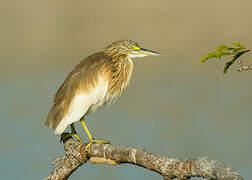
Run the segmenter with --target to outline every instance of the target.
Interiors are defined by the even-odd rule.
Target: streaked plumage
[[[91,112],[96,111],[101,106],[114,100],[121,95],[124,89],[128,86],[132,73],[133,65],[131,57],[138,57],[150,55],[158,55],[158,53],[141,48],[136,42],[128,40],[122,40],[114,43],[81,61],[72,71],[60,87],[55,95],[52,107],[44,124],[53,128],[56,134],[62,134],[68,125],[80,120],[84,116]]]

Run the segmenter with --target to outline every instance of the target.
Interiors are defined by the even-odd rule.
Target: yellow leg
[[[111,143],[109,141],[101,140],[95,140],[92,136],[89,130],[88,129],[86,124],[84,120],[84,116],[80,121],[80,122],[84,129],[90,141],[86,147],[86,150],[88,150],[88,148],[92,145],[90,144],[97,143]]]
[[[73,122],[70,126],[71,126],[71,133],[67,134],[61,138],[63,139],[63,140],[69,137],[73,136],[80,142],[82,142],[83,141],[79,135],[77,133]]]

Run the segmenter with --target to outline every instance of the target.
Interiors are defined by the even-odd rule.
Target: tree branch
[[[97,143],[91,145],[87,152],[84,147],[88,144],[82,144],[76,141],[69,137],[64,143],[65,152],[65,156],[59,158],[52,163],[55,166],[49,175],[44,180],[64,180],[68,178],[78,167],[88,162],[88,161],[94,164],[118,165],[123,163],[127,163],[137,165],[159,173],[166,180],[170,180],[176,178],[181,180],[188,179],[192,177],[201,177],[213,180],[244,180],[233,168],[226,166],[219,162],[212,160],[207,157],[191,159],[181,159],[171,158],[166,156],[162,156],[142,150],[142,149],[122,147],[109,144],[101,144]]]
[[[231,60],[226,63],[225,64],[224,68],[223,73],[227,73],[228,69],[243,55],[247,53],[252,51],[252,49],[249,49],[245,48],[245,46],[238,42],[232,42],[232,45],[234,46],[230,46],[223,44],[219,45],[216,50],[216,51],[208,53],[203,57],[202,56],[201,62],[203,62],[203,63],[208,60],[211,59],[215,58],[220,59],[227,56],[232,56]],[[240,63],[238,60],[238,64],[241,66],[236,70],[240,72],[243,71],[252,70],[252,65],[243,64],[240,60]]]

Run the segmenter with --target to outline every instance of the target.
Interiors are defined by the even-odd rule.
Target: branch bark
[[[85,151],[85,146],[88,144],[82,144],[76,141],[70,138],[64,142],[65,156],[59,158],[52,163],[55,166],[48,176],[44,180],[64,180],[68,178],[77,168],[86,163],[89,162],[96,164],[118,165],[123,163],[127,163],[137,165],[159,173],[166,180],[170,180],[176,178],[180,180],[189,179],[192,177],[200,177],[213,180],[244,180],[234,169],[223,164],[219,162],[213,160],[207,157],[191,159],[183,159],[171,158],[166,156],[162,156],[152,153],[146,151],[141,149],[135,148],[129,148],[125,147],[115,146],[111,144],[99,144],[101,143],[92,144],[88,150],[89,151]]]

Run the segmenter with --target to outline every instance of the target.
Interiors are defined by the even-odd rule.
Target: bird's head
[[[130,58],[140,57],[149,56],[157,56],[161,55],[160,53],[147,49],[143,48],[137,43],[135,41],[129,40],[121,40],[116,42],[115,42],[109,45],[109,46],[104,49],[107,54],[111,56],[120,56],[120,55],[129,57]]]

